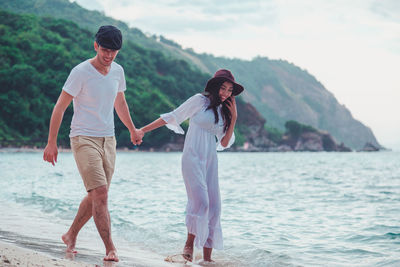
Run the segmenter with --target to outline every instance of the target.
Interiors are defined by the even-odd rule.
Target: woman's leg
[[[192,261],[193,259],[193,251],[195,235],[188,233],[187,239],[183,250],[183,257],[187,260]]]
[[[207,171],[207,190],[209,202],[208,227],[208,236],[203,248],[203,257],[205,261],[212,261],[211,256],[213,248],[218,249],[222,249],[223,247],[222,233],[220,221],[221,207],[221,203],[219,186],[218,175],[218,164],[216,155],[214,159],[210,158],[209,167]]]
[[[212,258],[211,260],[212,248],[209,248],[205,247],[203,249],[203,257],[204,261],[213,262]]]
[[[196,159],[195,163],[191,157],[183,157],[182,162],[182,171],[188,199],[186,210],[186,223],[188,235],[183,254],[187,254],[185,258],[191,261],[193,253],[193,247],[202,248],[204,245],[208,236],[208,222],[209,202],[204,170],[205,169]]]
[[[195,244],[198,247],[202,247],[204,244],[208,235],[208,207],[209,205],[207,193],[203,188],[191,184],[186,186],[190,188],[190,194],[188,191],[188,202],[186,210],[186,224],[188,233],[187,238],[183,252],[183,255],[187,260],[192,261],[193,257],[193,249]]]

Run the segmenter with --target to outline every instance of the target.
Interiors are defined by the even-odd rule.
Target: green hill
[[[359,149],[367,142],[379,146],[373,132],[359,121],[353,118],[349,110],[338,102],[334,96],[314,77],[306,71],[284,60],[271,60],[267,58],[256,58],[250,61],[217,57],[207,54],[196,54],[190,49],[182,49],[180,45],[161,36],[147,36],[138,29],[129,27],[126,23],[110,18],[97,11],[90,11],[66,0],[4,0],[0,2],[0,7],[17,13],[31,13],[43,16],[52,16],[73,21],[81,27],[93,32],[102,24],[113,24],[121,28],[126,39],[133,41],[136,45],[157,50],[168,58],[183,59],[193,68],[209,74],[213,73],[216,69],[221,67],[230,68],[234,73],[237,80],[244,84],[246,88],[243,98],[255,106],[260,113],[267,121],[268,126],[283,130],[285,121],[295,120],[332,133],[336,140],[344,143],[355,149]]]
[[[52,109],[60,93],[62,87],[71,69],[80,62],[96,55],[93,46],[93,33],[87,30],[79,28],[75,23],[64,20],[46,17],[40,18],[33,15],[19,15],[0,11],[0,133],[0,140],[4,143],[15,141],[14,145],[33,144],[43,146],[47,140],[48,126]],[[118,55],[116,61],[124,66],[127,82],[126,99],[133,112],[134,121],[139,127],[153,120],[160,114],[171,110],[190,96],[202,91],[209,76],[191,68],[189,64],[182,60],[168,58],[163,54],[154,50],[145,49],[127,40]],[[144,147],[157,147],[174,140],[175,136],[164,127],[152,133],[144,141]],[[72,104],[66,112],[59,134],[59,142],[64,145],[68,145],[69,126],[72,114]],[[116,135],[120,146],[130,146],[129,133],[117,118],[116,123]],[[239,98],[237,106],[243,105]]]
[[[254,105],[266,120],[269,126],[283,130],[285,122],[289,120],[295,120],[332,133],[336,140],[344,143],[355,149],[359,149],[367,142],[380,146],[371,130],[353,117],[348,109],[339,103],[332,94],[325,89],[323,85],[307,72],[292,64],[282,60],[270,60],[266,58],[256,58],[251,61],[218,57],[206,54],[196,54],[190,49],[182,49],[180,45],[161,36],[147,36],[138,29],[129,27],[123,22],[107,17],[102,12],[86,10],[75,3],[71,3],[67,0],[6,0],[0,2],[0,7],[20,13],[32,13],[40,15],[48,15],[73,21],[82,27],[94,32],[100,25],[109,24],[116,25],[122,29],[124,36],[128,39],[143,47],[155,49],[170,57],[185,60],[203,72],[211,74],[221,67],[229,68],[235,73],[235,77],[244,84],[247,89],[243,95],[244,99]]]

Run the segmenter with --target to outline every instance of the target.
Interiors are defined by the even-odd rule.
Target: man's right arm
[[[48,138],[48,142],[44,150],[43,159],[53,164],[53,167],[57,161],[58,150],[57,147],[57,139],[58,133],[62,120],[65,111],[71,102],[74,97],[63,90],[62,91],[54,107],[50,121],[49,134]]]

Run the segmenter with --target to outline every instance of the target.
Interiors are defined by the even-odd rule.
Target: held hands
[[[144,136],[144,132],[140,129],[136,129],[130,132],[131,138],[131,142],[135,145],[140,145],[142,142],[142,140]]]
[[[227,99],[226,104],[227,107],[231,113],[232,117],[232,120],[236,120],[237,118],[237,110],[235,98],[236,97],[233,96],[229,97],[229,99]]]
[[[52,163],[53,166],[55,166],[55,164],[57,161],[57,157],[58,153],[57,144],[52,144],[48,143],[45,148],[43,156],[43,160],[48,162]]]

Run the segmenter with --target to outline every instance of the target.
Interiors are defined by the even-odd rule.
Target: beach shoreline
[[[32,152],[43,153],[44,149],[45,148],[29,147],[0,147],[0,153],[28,153]],[[156,150],[150,150],[152,149],[147,150],[131,149],[129,149],[125,147],[126,148],[117,148],[117,152],[153,152]],[[58,152],[72,152],[71,148],[58,147]]]
[[[92,267],[96,265],[92,264],[89,264],[72,260],[54,257],[45,254],[37,251],[19,247],[13,244],[7,243],[0,239],[0,267],[29,266],[64,267]]]

